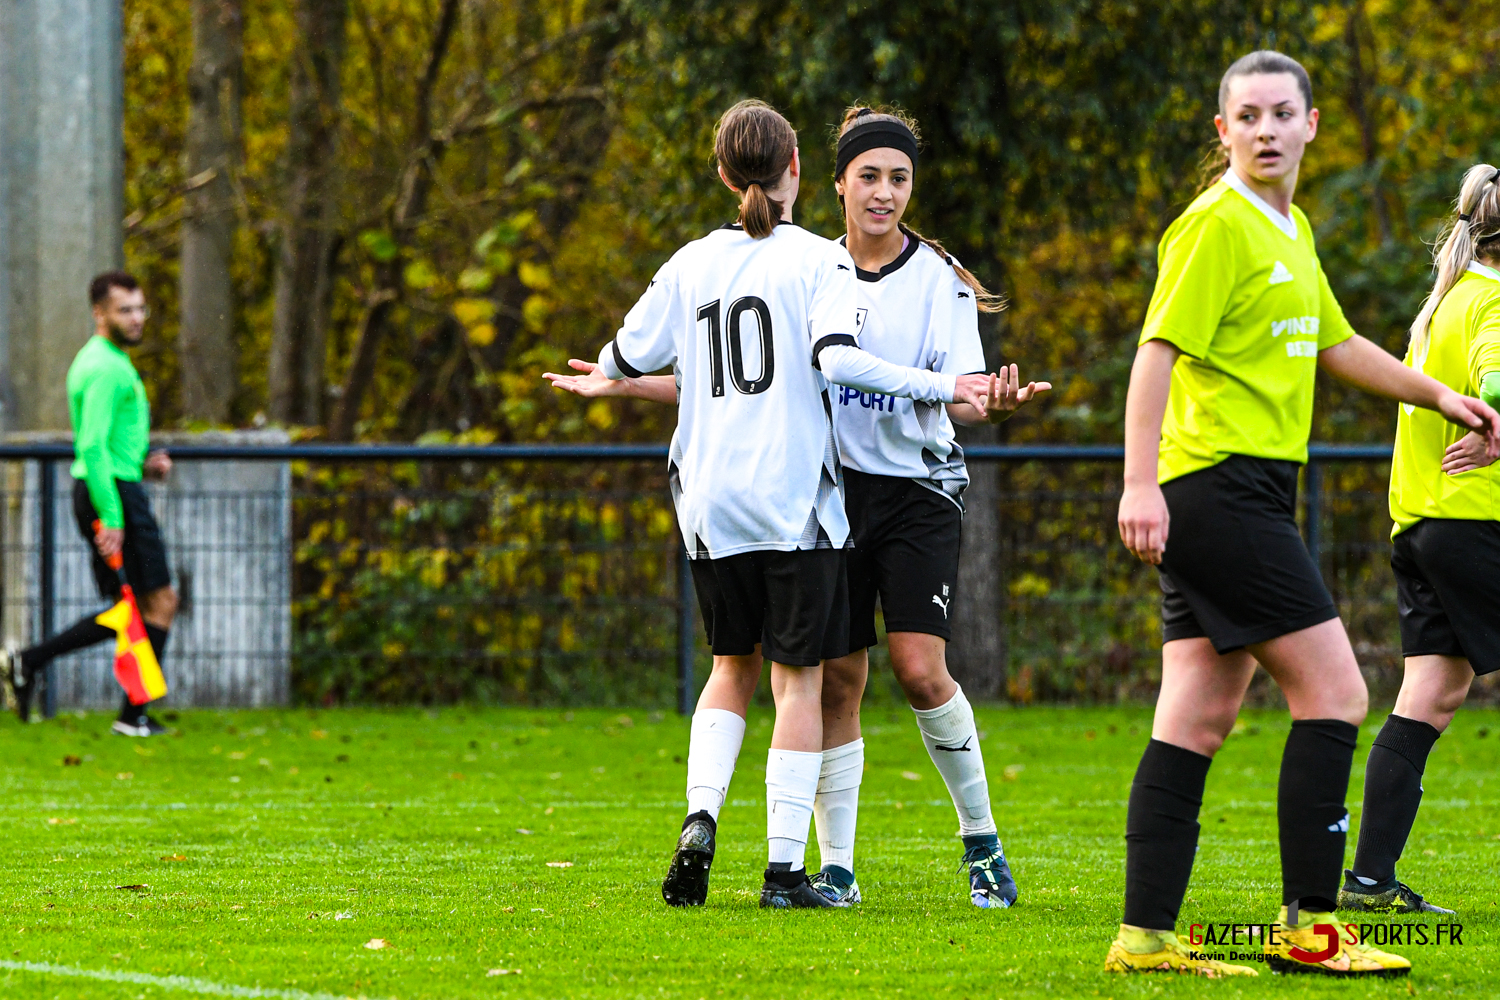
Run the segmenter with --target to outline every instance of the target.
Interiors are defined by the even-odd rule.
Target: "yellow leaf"
[[[527,287],[536,290],[542,290],[550,287],[552,281],[549,269],[545,265],[524,261],[518,264],[517,272],[521,283]]]
[[[614,411],[604,399],[596,399],[589,406],[586,418],[591,425],[601,430],[609,430],[616,422]]]
[[[467,333],[469,341],[477,347],[487,347],[495,340],[496,331],[493,325],[489,323],[482,323],[470,328]]]
[[[527,327],[534,331],[540,331],[553,308],[550,300],[541,295],[530,295],[522,305],[522,315]]]
[[[472,327],[478,324],[489,321],[495,314],[495,305],[491,300],[475,298],[461,298],[454,303],[453,311],[458,320],[467,327]]]

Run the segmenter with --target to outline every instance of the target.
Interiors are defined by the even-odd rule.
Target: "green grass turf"
[[[1500,821],[1493,774],[1500,751],[1500,717],[1489,711],[1462,711],[1427,767],[1427,801],[1401,874],[1433,899],[1460,908],[1464,945],[1407,949],[1417,968],[1409,981],[1354,984],[1269,976],[1245,983],[1106,976],[1099,968],[1121,911],[1125,796],[1150,725],[1145,708],[981,710],[992,793],[1023,896],[1012,911],[975,911],[958,874],[954,814],[907,711],[878,707],[865,714],[868,759],[857,860],[866,903],[848,912],[762,912],[756,905],[763,859],[763,772],[770,713],[756,709],[722,826],[709,906],[685,913],[662,905],[658,887],[680,820],[687,723],[661,713],[527,710],[183,712],[178,736],[139,742],[107,735],[108,715],[70,716],[32,727],[0,719],[3,782],[0,959],[374,998],[836,996],[1066,997],[1176,995],[1396,996],[1416,992],[1493,997],[1498,962],[1494,864]],[[1274,795],[1285,717],[1249,712],[1210,774],[1199,859],[1180,930],[1195,921],[1267,921],[1279,903]],[[160,988],[0,969],[0,994],[8,998],[187,996]],[[1384,713],[1363,731],[1350,800],[1356,815],[1365,750]]]

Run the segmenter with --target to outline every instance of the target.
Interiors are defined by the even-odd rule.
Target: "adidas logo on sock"
[[[1282,262],[1277,260],[1269,277],[1268,284],[1273,285],[1294,281],[1294,276],[1286,266]]]
[[[1337,823],[1331,824],[1327,827],[1328,832],[1347,833],[1349,828],[1349,814],[1346,812],[1342,818]]]

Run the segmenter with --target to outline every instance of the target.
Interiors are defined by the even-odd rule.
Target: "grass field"
[[[1121,910],[1125,795],[1150,723],[1147,709],[982,709],[980,719],[1001,828],[1023,895],[1012,911],[977,911],[967,903],[951,806],[904,709],[866,712],[868,755],[857,866],[867,902],[850,912],[763,913],[755,906],[763,857],[763,771],[770,713],[754,716],[722,826],[710,905],[688,913],[665,908],[657,890],[680,818],[686,722],[660,713],[526,710],[182,712],[177,736],[138,742],[107,735],[108,715],[66,716],[40,726],[0,720],[4,788],[0,991],[6,998],[329,995],[380,998],[551,997],[825,997],[829,995],[1127,997],[1163,995],[1493,996],[1500,963],[1494,858],[1500,842],[1500,801],[1487,785],[1500,758],[1500,715],[1462,712],[1428,765],[1426,805],[1401,874],[1434,899],[1460,908],[1464,945],[1407,949],[1417,968],[1409,981],[1350,984],[1263,976],[1249,983],[1113,978],[1098,971]],[[1284,717],[1250,714],[1221,754],[1209,779],[1201,852],[1183,922],[1268,921],[1278,905],[1274,800]],[[1364,754],[1383,712],[1364,730],[1350,802],[1357,809]]]

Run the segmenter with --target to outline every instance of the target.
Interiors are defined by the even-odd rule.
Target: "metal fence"
[[[708,660],[665,482],[664,445],[440,446],[306,444],[279,446],[172,446],[179,469],[198,469],[189,486],[157,494],[174,570],[186,598],[167,661],[175,696],[192,703],[513,701],[691,705]],[[1122,451],[1118,446],[973,446],[970,461],[1000,463],[999,532],[993,555],[1004,597],[993,624],[1003,632],[1005,691],[1013,700],[1112,700],[1148,695],[1160,669],[1156,577],[1121,548],[1114,527]],[[1376,687],[1388,686],[1399,664],[1385,502],[1390,446],[1314,446],[1302,490],[1305,534],[1349,625],[1357,653]],[[4,445],[0,457],[8,462],[3,598],[8,638],[35,640],[92,611],[85,547],[71,521],[67,445]],[[57,662],[47,687],[48,709],[110,696],[107,649]],[[253,490],[225,471],[248,463],[274,471]]]

